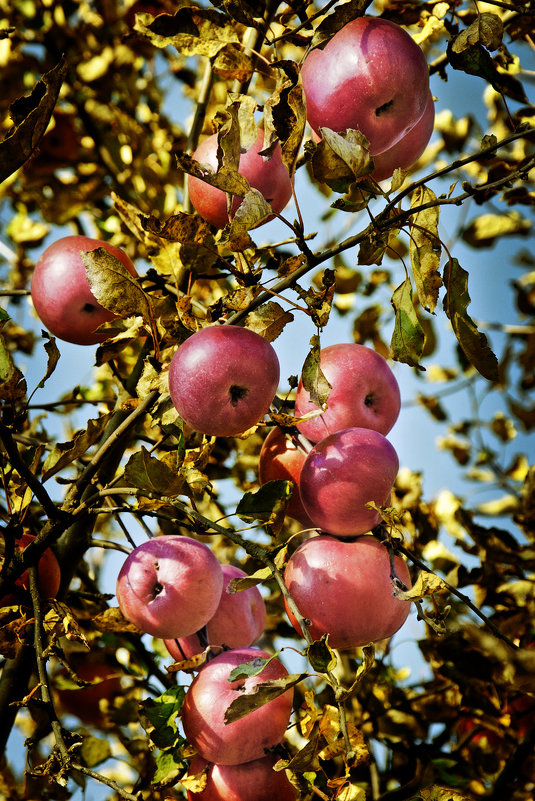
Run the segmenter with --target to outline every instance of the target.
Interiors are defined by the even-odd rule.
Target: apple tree
[[[1,328],[0,332],[1,552],[0,589],[0,797],[10,799],[332,799],[343,801],[529,801],[535,789],[535,441],[535,259],[531,245],[535,196],[534,55],[535,10],[530,0],[434,1],[198,0],[0,0],[0,210]],[[322,357],[328,346],[351,344],[370,356],[365,367]],[[345,424],[335,421],[338,404],[346,404]],[[385,403],[388,423],[373,423]],[[207,561],[188,565],[199,549]]]

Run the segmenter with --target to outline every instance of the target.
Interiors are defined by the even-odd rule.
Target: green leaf
[[[264,337],[267,341],[272,342],[281,334],[286,324],[293,321],[294,315],[290,312],[283,309],[277,302],[269,301],[248,314],[245,321],[245,326]]]
[[[90,419],[85,430],[78,431],[70,441],[56,444],[48,455],[43,466],[42,480],[45,481],[80,457],[84,455],[89,448],[99,439],[103,432],[113,413],[108,413],[96,419]]]
[[[231,723],[247,715],[278,697],[307,677],[306,673],[301,674],[291,674],[283,678],[270,681],[258,684],[249,692],[245,693],[234,700],[227,709],[225,713],[225,724]]]
[[[151,456],[145,447],[141,445],[141,449],[130,457],[125,467],[124,473],[127,484],[167,497],[174,497],[180,493],[183,487],[184,480],[179,474],[181,463],[178,452],[174,451],[176,468],[172,467],[155,457]]]
[[[158,752],[155,757],[156,769],[151,784],[157,789],[163,788],[176,783],[180,775],[187,767],[187,763],[181,758],[180,753],[176,748],[171,749]]]
[[[410,230],[409,251],[417,291],[420,304],[430,312],[435,310],[442,281],[438,270],[441,248],[438,232],[439,207],[435,206],[418,212],[411,216],[410,223]],[[412,193],[411,202],[411,209],[436,201],[436,196],[432,190],[426,187],[419,187]]]
[[[92,292],[98,302],[108,310],[121,317],[139,315],[151,327],[153,316],[150,298],[143,290],[135,277],[128,270],[120,260],[103,247],[81,253],[81,257]]]
[[[275,655],[268,657],[263,657],[259,656],[250,661],[237,666],[231,672],[228,679],[229,683],[239,680],[241,680],[259,675],[265,668],[275,657]]]
[[[373,168],[373,162],[368,150],[369,143],[362,133],[356,130],[349,129],[343,133],[338,133],[328,128],[321,128],[322,139],[317,145],[311,161],[314,176],[319,182],[327,184],[332,190],[341,193],[346,193],[355,181],[371,172]]]
[[[268,481],[255,492],[245,492],[238,504],[236,512],[240,519],[249,522],[256,520],[266,523],[273,523],[285,509],[293,491],[293,483],[285,480]]]
[[[236,592],[240,592],[255,586],[265,581],[270,580],[273,576],[272,570],[268,567],[264,567],[247,576],[232,579],[229,584],[227,591],[232,593]]]
[[[391,344],[392,355],[394,359],[422,370],[425,369],[419,363],[425,343],[425,335],[416,312],[413,301],[412,286],[409,277],[393,292],[392,302],[395,312],[395,324]]]
[[[141,702],[142,723],[153,743],[159,748],[169,748],[175,746],[180,740],[176,719],[182,708],[186,690],[181,686],[175,686],[165,690],[160,696]]]
[[[491,381],[498,381],[498,361],[488,344],[486,336],[478,330],[475,324],[467,312],[467,308],[470,303],[470,297],[468,293],[468,273],[461,267],[456,259],[451,259],[444,269],[444,282],[447,292],[443,302],[445,311],[451,323],[458,341],[468,361],[486,378]]]
[[[322,371],[320,365],[320,341],[319,336],[315,335],[310,339],[311,349],[305,359],[302,370],[301,377],[304,389],[309,392],[311,401],[320,409],[324,411],[326,408],[331,386]]]
[[[83,762],[87,767],[92,768],[107,760],[112,755],[110,743],[106,740],[92,736],[86,736],[83,740],[80,751]]]
[[[306,648],[306,655],[313,669],[318,672],[323,673],[333,670],[337,664],[337,659],[335,653],[329,646],[327,641],[328,635],[323,635],[320,640],[314,642]]]

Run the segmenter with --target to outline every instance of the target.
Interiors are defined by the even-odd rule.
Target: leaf
[[[324,673],[335,669],[337,664],[337,659],[335,653],[329,646],[327,641],[328,635],[323,635],[321,639],[310,644],[306,649],[306,654],[312,668],[317,672]]]
[[[126,316],[139,315],[151,328],[153,317],[150,299],[143,290],[135,277],[128,270],[120,260],[103,247],[81,253],[81,257],[92,292],[99,303],[110,311],[119,316]]]
[[[93,617],[92,621],[96,630],[102,633],[129,633],[140,634],[140,629],[125,618],[122,613],[119,607],[110,607]]]
[[[11,354],[6,344],[4,334],[0,332],[0,399],[8,402],[22,399],[26,393],[26,383],[22,373],[15,365]]]
[[[181,710],[185,695],[185,688],[181,686],[175,686],[167,689],[158,697],[146,700],[140,703],[142,717],[146,719],[143,724],[153,743],[159,748],[169,748],[175,746],[180,740],[176,719]]]
[[[176,783],[180,775],[187,766],[185,762],[180,756],[180,752],[173,748],[157,753],[155,757],[156,770],[152,779],[151,786],[156,790]]]
[[[380,265],[389,242],[389,235],[388,231],[380,232],[371,227],[369,233],[362,241],[359,248],[358,261],[358,265],[368,265],[375,264]]]
[[[67,442],[55,444],[53,448],[48,455],[43,466],[42,479],[43,482],[47,480],[61,470],[86,453],[89,448],[99,439],[103,432],[113,413],[108,413],[96,419],[90,419],[85,430],[79,431],[74,435],[73,439]]]
[[[499,16],[492,13],[484,12],[479,14],[473,23],[467,28],[456,36],[453,42],[452,47],[453,52],[459,53],[478,43],[482,44],[489,50],[496,50],[500,45],[503,38],[503,23]]]
[[[250,329],[259,334],[269,342],[273,342],[282,332],[286,324],[293,321],[294,315],[290,312],[283,309],[277,302],[269,301],[248,314],[245,321],[245,326]]]
[[[259,675],[265,668],[275,657],[275,655],[268,657],[256,657],[250,661],[237,666],[230,672],[228,680],[230,683]]]
[[[438,270],[441,248],[438,232],[439,207],[435,206],[415,213],[410,219],[410,230],[409,251],[417,291],[420,304],[430,312],[435,310],[438,299],[439,290],[442,285],[442,280]],[[411,202],[411,209],[436,201],[436,196],[432,190],[426,187],[419,187],[412,193]]]
[[[280,143],[282,160],[288,170],[290,177],[293,177],[301,147],[306,125],[306,105],[298,68],[294,61],[282,60],[272,63],[271,68],[277,69],[277,86],[275,91],[268,99],[264,105],[265,148],[274,147],[278,138]]]
[[[40,79],[28,97],[19,98],[10,106],[10,115],[15,125],[0,144],[0,184],[22,166],[34,152],[43,136],[50,121],[63,81],[65,73],[65,66],[63,59]]]
[[[349,22],[358,17],[362,16],[373,0],[350,0],[334,9],[334,11],[325,17],[315,30],[311,45],[311,49],[318,47],[323,48],[333,36]]]
[[[418,601],[423,599],[424,597],[436,594],[448,594],[449,590],[446,585],[443,579],[434,573],[421,570],[413,586],[409,589],[405,591],[395,587],[395,594],[398,599],[406,601]]]
[[[468,293],[468,274],[459,264],[457,260],[453,257],[444,270],[444,284],[447,290],[443,303],[445,312],[450,320],[457,339],[468,361],[486,378],[490,381],[498,381],[498,361],[488,344],[486,336],[479,331],[467,312],[467,308],[470,303],[470,297]]]
[[[178,474],[181,464],[179,459],[176,460],[176,471],[162,461],[150,455],[145,447],[141,445],[141,449],[130,457],[125,467],[124,473],[127,484],[152,492],[165,497],[174,497],[180,493],[184,484],[184,479]]]
[[[323,411],[326,409],[331,386],[322,371],[320,365],[320,338],[315,334],[310,340],[311,348],[305,359],[302,370],[301,377],[303,387],[310,395],[310,400]]]
[[[243,521],[250,522],[256,520],[266,523],[275,523],[280,514],[284,514],[288,502],[292,493],[293,483],[285,480],[268,481],[255,492],[245,492],[237,506],[236,513]]]
[[[512,235],[516,236],[520,235],[527,236],[531,233],[533,223],[514,210],[505,214],[483,214],[474,219],[463,231],[463,240],[473,247],[477,248],[493,246],[496,240],[504,236]]]
[[[269,567],[264,567],[245,577],[235,578],[230,581],[227,591],[232,593],[246,590],[272,578],[273,574]]]
[[[110,743],[106,740],[89,735],[83,738],[80,752],[83,762],[87,767],[92,768],[107,760],[112,754]]]
[[[226,710],[224,720],[226,725],[244,717],[267,703],[283,694],[289,689],[299,683],[308,676],[305,672],[302,674],[290,674],[284,678],[273,680],[255,685],[252,691],[242,695],[234,700]]]
[[[156,237],[183,244],[201,244],[207,241],[213,244],[213,236],[211,232],[210,226],[207,222],[197,215],[188,214],[184,212],[179,212],[164,221],[162,221],[151,215],[140,217],[140,223],[143,229]]]
[[[316,146],[311,162],[314,177],[320,182],[327,184],[334,192],[347,193],[354,182],[368,174],[373,170],[373,162],[368,150],[369,142],[358,130],[349,129],[342,133],[338,133],[328,128],[321,128],[322,139]]]
[[[148,14],[142,14],[136,15],[135,30],[148,37],[154,46],[162,49],[173,45],[179,53],[185,56],[193,56],[198,55],[213,58],[229,43],[240,43],[237,31],[226,15],[214,10],[205,10],[191,6],[181,8],[172,16],[168,14],[162,14],[154,18]]]
[[[403,283],[397,287],[392,296],[392,302],[395,312],[395,324],[391,342],[391,349],[393,358],[421,370],[425,369],[419,363],[425,344],[425,335],[419,320],[413,303],[412,286],[408,276]]]
[[[228,239],[231,244],[233,240],[239,240],[243,234],[261,225],[265,222],[273,215],[273,211],[270,205],[259,190],[252,187],[245,195],[241,203],[235,213],[228,228]],[[235,250],[245,250],[247,247],[240,247]]]
[[[37,388],[43,388],[47,380],[53,373],[56,367],[60,357],[60,352],[57,347],[55,338],[51,336],[47,333],[43,332],[46,339],[44,345],[45,350],[48,356],[46,373],[39,383]]]
[[[419,791],[419,795],[422,801],[473,801],[473,796],[459,790],[439,785],[432,785],[422,789]]]
[[[294,287],[300,297],[306,304],[310,315],[315,325],[320,329],[326,326],[331,312],[336,285],[334,271],[330,269],[325,269],[321,275],[321,285],[319,291],[311,287],[305,290],[298,285]]]
[[[529,103],[520,81],[509,74],[498,70],[491,56],[482,44],[478,43],[464,47],[459,53],[454,49],[457,37],[449,41],[447,49],[448,60],[453,68],[481,78],[491,84],[496,91],[522,103]]]

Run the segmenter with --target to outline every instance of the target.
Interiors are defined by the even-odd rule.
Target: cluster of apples
[[[304,60],[301,70],[302,84],[307,106],[307,119],[316,142],[321,141],[321,128],[328,128],[338,133],[351,129],[359,130],[368,140],[375,167],[370,176],[377,182],[390,178],[397,168],[408,170],[423,154],[433,132],[435,112],[433,98],[429,88],[429,73],[424,54],[408,33],[398,25],[385,19],[365,16],[349,22],[323,47],[312,50]],[[292,195],[292,183],[283,163],[280,146],[264,151],[264,134],[259,130],[254,144],[242,150],[238,170],[248,181],[250,186],[260,191],[276,214],[283,210]],[[234,196],[228,208],[226,193],[199,178],[190,176],[188,182],[191,203],[198,214],[218,228],[223,228],[233,217],[243,200]],[[202,141],[193,154],[194,159],[214,173],[218,167],[218,135],[212,134]]]
[[[189,791],[189,797],[210,801],[229,798],[229,787],[240,801],[262,801],[278,797],[284,801],[294,801],[296,792],[283,773],[272,770],[276,758],[272,751],[283,739],[292,711],[293,691],[289,690],[243,718],[226,723],[225,716],[233,700],[254,693],[258,683],[286,677],[287,672],[280,660],[256,648],[250,647],[260,636],[264,628],[266,615],[264,601],[256,586],[235,594],[229,591],[230,580],[247,575],[238,567],[220,564],[207,545],[185,536],[166,535],[156,537],[135,548],[127,558],[118,576],[116,592],[119,605],[124,616],[144,632],[163,639],[171,656],[180,663],[201,653],[209,644],[212,658],[202,666],[187,691],[182,712],[184,733],[199,755],[191,763],[189,771],[192,776],[206,772],[206,785],[200,793]],[[256,661],[262,669],[233,679],[232,672],[241,665]]]

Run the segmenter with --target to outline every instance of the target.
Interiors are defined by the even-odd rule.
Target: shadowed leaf
[[[321,128],[322,139],[317,145],[312,160],[312,169],[316,180],[326,184],[335,192],[346,193],[355,181],[373,171],[373,162],[368,150],[368,141],[359,131],[350,129],[342,133],[337,133],[328,128]]]
[[[412,287],[409,277],[393,292],[392,302],[395,312],[395,324],[391,342],[392,355],[394,359],[420,369],[424,369],[419,363],[425,344],[425,335],[416,312],[413,301]]]
[[[241,499],[235,513],[243,520],[248,522],[256,520],[266,523],[274,523],[285,510],[292,493],[293,484],[289,481],[279,480],[267,482],[255,492],[246,492]]]
[[[306,106],[298,69],[295,63],[291,61],[280,61],[272,65],[278,69],[278,79],[276,91],[265,103],[264,112],[266,139],[266,148],[274,145],[277,138],[280,142],[282,159],[292,177],[294,173],[304,134],[306,123]]]
[[[257,309],[249,313],[246,319],[246,327],[254,331],[264,337],[267,341],[272,342],[281,334],[286,324],[293,321],[294,315],[290,312],[284,309],[276,302],[269,301],[261,306]]]
[[[75,434],[72,440],[64,443],[59,443],[54,446],[48,455],[43,466],[42,478],[43,482],[77,459],[85,454],[88,449],[99,439],[113,413],[108,413],[96,419],[90,419],[85,430],[79,431]]]
[[[184,480],[179,474],[180,464],[178,458],[176,464],[176,470],[172,469],[162,461],[150,455],[146,448],[142,446],[140,450],[132,455],[125,466],[125,479],[127,484],[156,493],[163,496],[172,497],[178,495],[183,487]]]
[[[230,704],[225,713],[225,724],[231,723],[244,717],[267,703],[283,694],[289,689],[299,683],[308,676],[305,672],[302,674],[291,674],[285,677],[258,684],[254,687],[252,691],[237,698]]]
[[[368,6],[371,4],[372,0],[350,0],[336,8],[329,15],[325,17],[315,30],[311,46],[313,48],[325,46],[331,38],[349,22],[358,17],[363,15]]]
[[[478,15],[475,21],[467,28],[456,37],[452,45],[452,49],[455,53],[459,53],[478,43],[482,44],[489,50],[495,50],[500,46],[503,36],[503,24],[501,19],[496,14],[485,12]]]
[[[320,338],[316,335],[310,339],[311,349],[307,355],[303,365],[301,377],[304,389],[309,392],[311,402],[318,406],[320,409],[324,410],[327,404],[331,386],[320,367]]]
[[[153,318],[150,298],[146,294],[137,282],[136,277],[131,274],[120,260],[101,246],[94,250],[80,253],[92,292],[99,303],[110,311],[119,316],[139,315],[150,327]]]

